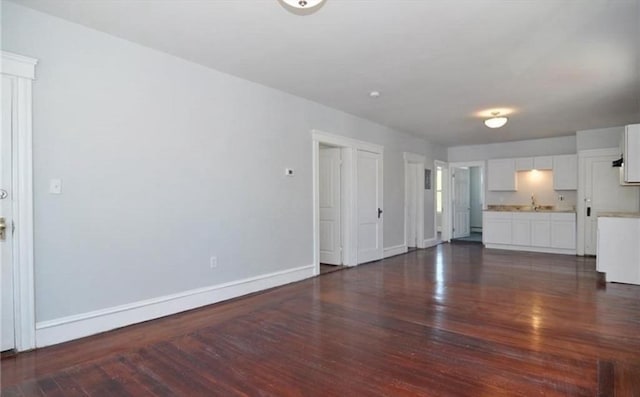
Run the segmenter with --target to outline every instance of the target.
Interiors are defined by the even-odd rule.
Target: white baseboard
[[[522,246],[516,245],[494,244],[489,243],[484,246],[490,249],[498,249],[518,251],[523,251],[545,253],[559,254],[570,255],[576,255],[576,249],[565,249],[546,247],[542,247]]]
[[[424,240],[423,245],[424,248],[428,248],[436,245],[439,243],[438,239],[434,237],[435,238],[426,239]]]
[[[393,247],[384,248],[384,252],[383,254],[384,258],[386,258],[406,253],[408,252],[408,249],[406,245],[402,244],[403,245],[391,246]]]
[[[68,341],[177,313],[267,289],[302,280],[314,276],[314,265],[308,265],[213,286],[195,289],[173,294],[71,316],[36,323],[36,344],[38,348]]]

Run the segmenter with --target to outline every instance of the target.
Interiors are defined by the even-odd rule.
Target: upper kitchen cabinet
[[[519,158],[515,159],[516,167],[516,171],[544,170],[553,170],[553,156],[539,156],[537,157],[533,157]]]
[[[495,159],[491,160],[488,160],[487,174],[488,178],[488,190],[493,191],[516,191],[517,189],[516,164],[515,159]]]
[[[624,182],[629,183],[640,183],[640,124],[633,124],[625,127],[623,155],[624,167]]]
[[[553,176],[554,190],[577,190],[578,186],[578,164],[577,155],[561,155],[557,156],[553,156]]]

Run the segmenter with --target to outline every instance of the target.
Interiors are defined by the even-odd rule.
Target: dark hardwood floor
[[[216,396],[505,396],[605,396],[640,395],[640,286],[598,283],[594,258],[487,250],[476,244],[447,244],[330,274],[212,306],[2,360],[2,395],[93,396]]]

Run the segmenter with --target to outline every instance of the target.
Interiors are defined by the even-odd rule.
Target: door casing
[[[450,193],[450,192],[454,182],[451,170],[462,167],[468,167],[466,168],[476,167],[480,168],[481,182],[480,197],[482,205],[482,209],[486,211],[485,195],[486,197],[486,166],[485,161],[471,161],[467,162],[454,162],[448,163],[447,192]],[[443,200],[446,206],[445,212],[443,214],[443,230],[442,237],[443,241],[449,241],[453,235],[453,211],[447,209],[452,209],[452,203],[453,199],[452,195],[448,193],[446,200]],[[445,234],[445,225],[446,227],[446,237]],[[445,177],[443,173],[443,182]]]
[[[358,210],[356,186],[357,182],[357,151],[361,150],[380,154],[384,158],[384,147],[378,145],[317,130],[312,130],[312,170],[313,210],[313,247],[314,275],[320,274],[319,214],[319,152],[321,144],[342,148],[342,220],[342,243],[343,249],[342,256],[343,266],[355,266],[359,263],[357,242],[358,238]],[[383,233],[383,225],[381,225],[380,233]]]
[[[12,142],[11,146],[12,158],[12,205],[13,227],[12,253],[14,305],[15,349],[22,352],[36,347],[35,333],[35,300],[33,234],[33,177],[32,154],[32,82],[35,78],[35,67],[38,61],[35,59],[8,52],[2,50],[2,75],[12,79]]]

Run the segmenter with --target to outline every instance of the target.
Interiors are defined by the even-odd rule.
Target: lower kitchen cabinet
[[[519,212],[485,211],[483,217],[483,243],[489,248],[572,254],[576,253],[576,213],[532,212]]]

